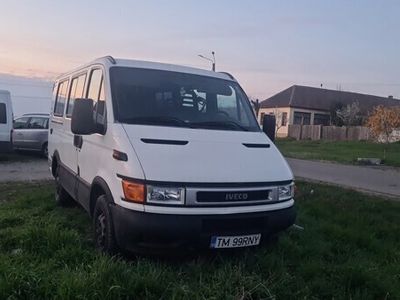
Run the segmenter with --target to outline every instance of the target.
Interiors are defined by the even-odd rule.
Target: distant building
[[[389,97],[382,97],[357,93],[304,86],[294,85],[261,102],[258,118],[261,125],[264,114],[275,114],[277,118],[277,137],[286,137],[288,134],[288,125],[296,124],[311,125],[331,125],[331,112],[335,110],[340,105],[344,106],[356,102],[359,104],[361,114],[367,116],[370,111],[375,107],[379,105],[390,106],[400,106],[400,100]]]

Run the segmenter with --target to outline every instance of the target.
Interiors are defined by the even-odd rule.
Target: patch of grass
[[[367,158],[384,158],[384,150],[386,146],[386,160],[384,160],[384,164],[390,166],[400,166],[400,142],[394,143],[387,145],[375,143],[359,141],[334,141],[318,141],[304,140],[298,141],[290,139],[276,139],[276,145],[285,156],[295,158],[317,160],[325,160],[346,163],[355,163],[358,157]]]
[[[149,258],[113,258],[99,254],[93,249],[91,233],[91,220],[80,207],[62,208],[56,207],[53,198],[53,186],[49,183],[36,184],[26,184],[0,185],[0,299],[45,299],[49,298],[66,299],[113,299],[117,298],[154,299],[284,299],[395,299],[400,298],[400,203],[387,201],[355,192],[316,184],[300,183],[297,204],[299,214],[297,224],[304,226],[304,231],[291,229],[281,235],[280,240],[275,244],[237,251],[232,253],[202,254],[195,257],[171,259]]]

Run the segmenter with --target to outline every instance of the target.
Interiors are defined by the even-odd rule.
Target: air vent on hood
[[[180,140],[170,140],[154,139],[142,138],[141,141],[145,143],[152,144],[156,144],[173,145],[184,145],[188,144],[188,141]]]
[[[243,143],[244,146],[250,148],[270,148],[270,144],[261,144],[247,143]]]

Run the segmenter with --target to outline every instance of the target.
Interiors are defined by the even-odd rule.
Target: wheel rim
[[[47,157],[48,157],[48,147],[46,144],[43,151],[44,156]]]
[[[106,218],[103,212],[102,212],[97,216],[96,221],[96,226],[95,230],[96,234],[96,243],[98,247],[103,249],[105,247],[106,239],[106,230],[107,232],[106,223]]]

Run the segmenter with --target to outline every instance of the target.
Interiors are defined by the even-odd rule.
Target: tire
[[[68,207],[73,205],[74,204],[74,200],[62,186],[59,178],[58,171],[57,169],[55,176],[55,183],[56,187],[55,194],[55,201],[58,206],[64,207]]]
[[[112,255],[116,254],[119,250],[116,242],[111,212],[107,199],[106,195],[100,195],[97,199],[93,214],[93,219],[94,239],[95,247],[100,251],[107,254]]]
[[[42,148],[41,153],[43,157],[48,158],[48,144],[47,142],[43,144]]]

